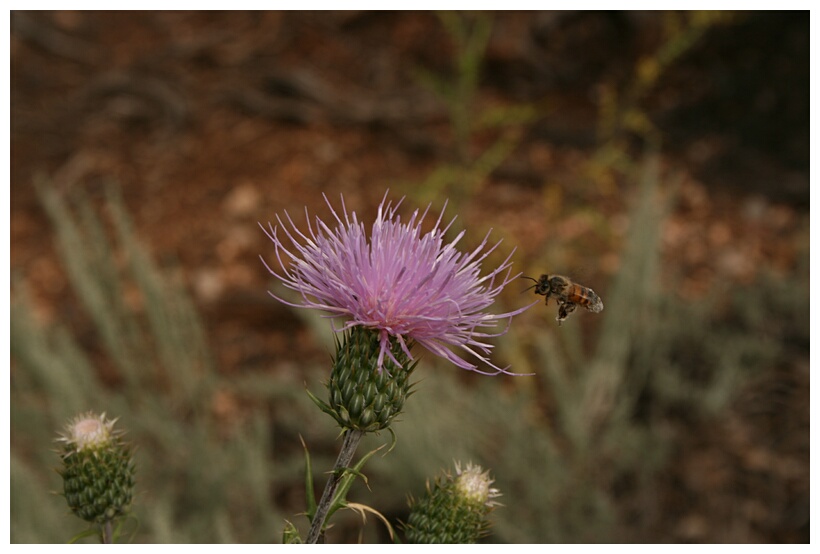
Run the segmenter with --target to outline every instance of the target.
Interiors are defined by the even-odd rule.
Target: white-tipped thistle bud
[[[487,534],[489,526],[487,516],[497,503],[492,500],[500,495],[498,490],[489,486],[494,482],[489,476],[489,471],[482,471],[481,467],[470,464],[462,471],[460,464],[456,462],[456,478],[447,473],[437,479],[432,488],[428,482],[425,496],[417,501],[411,499],[411,513],[404,529],[408,542],[419,544],[469,544],[474,543]]]
[[[66,427],[65,431],[57,440],[64,443],[60,454],[64,465],[59,472],[64,482],[64,495],[71,510],[83,520],[103,524],[125,513],[129,507],[133,496],[135,467],[131,448],[121,440],[121,432],[113,430],[116,420],[106,420],[104,416],[88,412],[74,418]]]

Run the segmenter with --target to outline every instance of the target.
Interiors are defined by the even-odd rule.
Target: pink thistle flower
[[[480,277],[481,262],[502,242],[487,248],[489,233],[475,250],[464,254],[455,248],[464,235],[464,230],[450,243],[444,244],[444,235],[455,219],[441,229],[443,209],[432,231],[422,234],[421,227],[430,206],[421,214],[416,210],[405,224],[396,213],[403,199],[393,206],[384,195],[368,241],[364,224],[359,221],[355,212],[348,214],[342,197],[342,218],[324,197],[337,223],[334,230],[317,217],[313,228],[306,209],[308,234],[300,232],[286,211],[285,215],[291,231],[277,214],[278,227],[259,225],[274,244],[282,274],[275,271],[261,258],[266,268],[288,288],[298,292],[303,302],[295,304],[270,293],[274,298],[290,306],[323,310],[332,318],[343,318],[347,321],[337,333],[358,325],[377,330],[380,338],[379,368],[385,355],[400,366],[391,352],[391,337],[395,339],[411,361],[410,345],[416,343],[461,368],[487,374],[512,373],[491,363],[488,358],[493,346],[485,340],[506,333],[511,318],[531,307],[534,303],[514,311],[497,315],[485,312],[503,288],[520,274],[510,275],[512,251],[501,266]],[[489,366],[494,371],[484,371],[453,352],[450,347],[458,349]],[[487,332],[505,320],[508,326],[499,332]]]

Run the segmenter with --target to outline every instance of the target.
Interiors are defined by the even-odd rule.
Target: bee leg
[[[576,309],[577,305],[571,302],[561,301],[559,304],[559,309],[558,316],[556,319],[559,323],[559,327],[563,321]]]
[[[563,302],[559,302],[559,306],[558,315],[556,318],[556,322],[557,321],[559,326],[561,326],[563,321],[565,320],[568,314],[567,313],[565,308],[565,304]]]

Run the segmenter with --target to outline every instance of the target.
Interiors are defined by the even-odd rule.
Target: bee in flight
[[[559,307],[557,320],[560,325],[579,305],[594,313],[600,313],[603,309],[603,304],[599,296],[591,289],[573,282],[567,277],[559,275],[548,275],[544,274],[537,280],[531,277],[522,277],[531,280],[536,284],[528,288],[534,288],[536,294],[545,296],[545,304],[549,305],[549,298],[554,297]]]

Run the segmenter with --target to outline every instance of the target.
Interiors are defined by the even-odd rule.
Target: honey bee
[[[579,305],[594,313],[600,313],[603,309],[603,304],[599,296],[591,289],[573,282],[567,277],[559,275],[548,275],[544,274],[537,280],[531,277],[522,277],[531,280],[536,284],[529,288],[534,288],[536,294],[545,296],[545,304],[549,305],[549,297],[555,297],[559,307],[557,320],[560,325]]]

